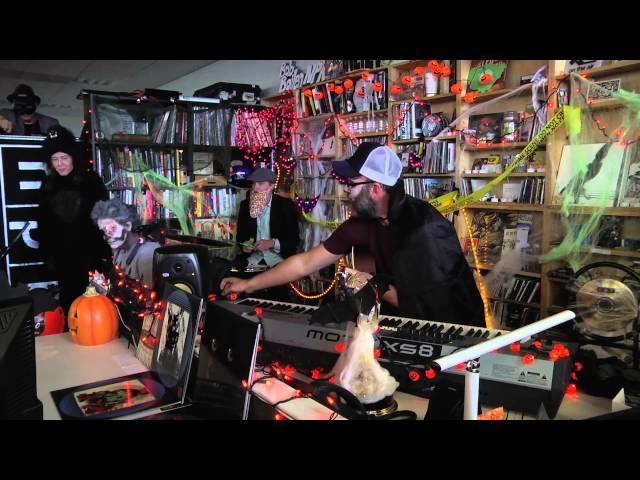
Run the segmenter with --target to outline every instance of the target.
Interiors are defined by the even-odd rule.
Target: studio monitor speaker
[[[161,247],[155,249],[153,267],[154,289],[160,296],[164,290],[164,284],[168,282],[189,293],[203,298],[207,297],[209,284],[207,266],[209,262],[209,256],[207,247],[193,244],[180,244]]]

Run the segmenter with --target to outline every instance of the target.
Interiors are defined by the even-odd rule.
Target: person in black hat
[[[106,187],[100,178],[83,160],[80,149],[72,133],[58,124],[48,130],[43,146],[43,156],[48,168],[48,173],[39,191],[37,219],[38,225],[36,231],[32,234],[39,243],[39,248],[58,281],[60,292],[60,303],[66,313],[73,301],[84,292],[89,282],[89,272],[96,270],[104,272],[111,263],[111,249],[102,236],[101,232],[91,219],[90,214],[95,203],[108,198]]]
[[[249,267],[264,265],[268,267],[273,267],[292,255],[296,253],[299,241],[298,213],[294,203],[289,199],[273,193],[276,174],[269,169],[261,167],[252,172],[247,179],[251,184],[250,196],[241,202],[239,212],[237,234],[236,240],[240,243],[249,243],[253,239],[253,246],[246,245],[242,246],[240,258],[242,263],[246,260]],[[274,289],[269,296],[272,300],[279,299],[285,301],[287,298],[286,289]],[[257,295],[263,295],[264,291]]]
[[[0,110],[0,130],[6,134],[27,135],[43,135],[51,127],[59,124],[57,119],[36,112],[37,107],[41,102],[40,97],[36,95],[31,87],[25,84],[19,84],[13,93],[7,96],[7,100],[13,104],[13,109],[4,109]]]
[[[348,220],[341,224],[325,242],[308,251],[289,258],[273,269],[247,280],[229,277],[222,280],[220,287],[223,293],[251,293],[256,290],[297,280],[336,262],[354,249],[357,257],[366,254],[374,258],[375,276],[362,272],[374,289],[366,288],[362,291],[374,290],[383,301],[383,313],[441,322],[481,326],[485,325],[483,303],[470,268],[464,256],[454,226],[429,203],[405,194],[401,177],[402,167],[400,159],[388,146],[366,142],[359,145],[352,157],[332,163],[336,174],[347,179],[347,187],[353,214]],[[365,307],[359,313],[370,313]]]

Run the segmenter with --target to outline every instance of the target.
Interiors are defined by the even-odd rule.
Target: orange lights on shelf
[[[437,372],[432,368],[430,368],[425,371],[425,377],[429,379],[433,379],[437,376]]]
[[[410,370],[408,373],[408,377],[412,382],[416,382],[420,380],[420,374],[418,371],[414,370]]]
[[[569,383],[566,388],[565,393],[568,395],[573,395],[577,393],[577,388],[575,383]]]
[[[256,316],[261,317],[263,315],[263,311],[262,307],[257,307],[256,306],[255,311]]]
[[[519,353],[521,350],[521,344],[518,342],[514,343],[512,343],[509,347],[511,352],[515,353]]]

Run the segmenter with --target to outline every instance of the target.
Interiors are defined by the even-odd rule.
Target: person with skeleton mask
[[[97,201],[90,215],[92,219],[103,233],[104,238],[113,251],[113,262],[120,265],[121,270],[129,277],[136,279],[151,286],[153,281],[152,273],[154,252],[156,248],[161,247],[159,243],[147,239],[135,231],[140,223],[135,207],[125,204],[118,197],[107,201]]]
[[[13,105],[13,109],[4,109],[0,110],[0,133],[20,135],[44,135],[52,126],[60,124],[57,119],[35,112],[41,101],[40,97],[36,95],[31,87],[25,84],[21,84],[16,87],[16,90],[6,98]]]

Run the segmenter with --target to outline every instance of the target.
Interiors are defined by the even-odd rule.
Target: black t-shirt
[[[329,238],[324,243],[325,248],[331,253],[337,255],[346,255],[351,253],[351,248],[355,247],[357,253],[368,253],[373,257],[376,267],[376,272],[383,273],[392,274],[392,261],[391,238],[390,227],[382,224],[381,220],[377,219],[363,219],[355,217],[351,217],[339,226]]]
[[[37,120],[32,124],[24,124],[24,135],[41,135],[43,134],[40,128],[39,121]]]

